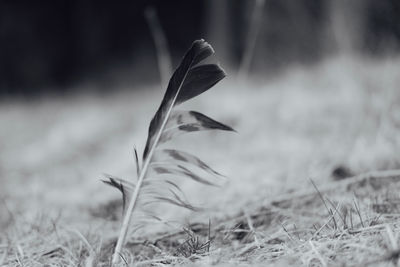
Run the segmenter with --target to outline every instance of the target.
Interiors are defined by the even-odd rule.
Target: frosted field
[[[339,57],[311,67],[293,67],[284,73],[267,81],[237,82],[233,74],[206,93],[186,104],[183,108],[197,110],[233,127],[238,133],[213,132],[188,134],[165,147],[178,147],[197,155],[215,169],[229,177],[221,188],[209,188],[182,179],[182,187],[191,201],[207,208],[205,212],[195,214],[175,208],[163,209],[162,217],[177,222],[175,228],[163,229],[152,227],[144,232],[139,241],[132,239],[125,251],[126,262],[139,261],[145,266],[183,265],[218,266],[275,264],[284,266],[289,263],[306,266],[346,265],[351,266],[365,264],[388,266],[398,256],[400,200],[399,192],[400,164],[400,59],[373,60]],[[135,180],[133,145],[142,151],[146,140],[148,124],[161,100],[165,89],[152,87],[135,90],[126,86],[118,93],[100,96],[90,94],[21,102],[3,102],[0,106],[0,230],[0,265],[9,266],[107,266],[120,223],[119,192],[101,182],[104,173]],[[192,251],[187,247],[188,234],[180,232],[183,227],[191,228],[203,243],[207,240],[209,218],[211,240],[210,251]],[[337,181],[332,175],[332,171],[340,166],[348,170],[347,176],[357,176]],[[310,180],[321,190],[322,198],[317,193]],[[358,176],[374,171],[373,177]]]

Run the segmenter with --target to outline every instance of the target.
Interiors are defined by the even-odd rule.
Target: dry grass
[[[170,229],[151,227],[142,240],[131,240],[123,253],[127,264],[137,261],[143,266],[185,265],[196,266],[264,266],[269,263],[278,266],[296,265],[311,266],[389,266],[396,264],[399,254],[400,174],[384,170],[400,169],[400,83],[399,58],[377,61],[353,58],[336,58],[311,68],[293,68],[283,75],[267,83],[257,83],[241,86],[228,78],[210,93],[191,103],[191,108],[201,110],[239,130],[239,135],[214,135],[182,137],[176,145],[191,150],[230,178],[224,189],[203,188],[182,182],[182,186],[193,201],[209,207],[208,212],[197,214],[184,213],[173,208],[163,209],[164,217],[178,221]],[[107,266],[119,227],[120,211],[117,192],[110,190],[99,182],[102,172],[128,178],[135,174],[131,147],[145,140],[147,125],[163,90],[142,93],[122,93],[102,98],[89,95],[77,98],[44,100],[31,103],[3,103],[0,109],[1,130],[0,176],[1,186],[0,221],[0,266]],[[373,173],[337,181],[330,175],[337,166],[347,167],[352,174]],[[193,138],[198,138],[199,142],[192,143]]]

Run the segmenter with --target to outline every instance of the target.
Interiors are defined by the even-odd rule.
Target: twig
[[[331,210],[328,207],[324,198],[322,194],[319,190],[315,183],[314,183],[312,179],[310,179],[310,181],[318,194],[324,205],[329,214],[331,215],[333,214]]]
[[[156,50],[158,66],[160,74],[161,80],[161,86],[163,87],[167,86],[169,78],[172,73],[172,67],[171,58],[167,44],[167,40],[163,31],[157,15],[155,7],[149,6],[151,7],[147,7],[144,14],[148,24],[154,40]]]
[[[208,242],[207,251],[209,254],[210,249],[211,239],[211,219],[209,219],[208,230]]]
[[[355,196],[353,200],[355,208],[360,220],[361,226],[364,227],[365,227],[364,223],[363,222],[362,215],[361,217],[361,212],[358,205]]]
[[[248,28],[248,35],[246,39],[244,54],[241,61],[239,68],[238,76],[239,80],[243,80],[247,79],[248,74],[253,57],[256,43],[260,28],[262,20],[263,10],[265,4],[265,0],[256,0],[255,3],[252,14],[252,19],[250,24]]]
[[[347,188],[355,184],[363,182],[367,180],[374,179],[380,179],[395,178],[400,181],[400,169],[393,169],[395,170],[378,171],[374,171],[347,178],[347,179],[330,183],[325,185],[321,185],[318,189],[320,193],[326,193],[330,191],[337,190],[341,188]],[[274,206],[278,206],[288,201],[296,199],[300,199],[314,196],[316,194],[315,190],[304,190],[306,191],[295,193],[285,194],[281,196],[270,202]]]
[[[254,228],[253,223],[251,218],[247,212],[246,210],[243,210],[245,216],[250,230],[254,237],[254,240],[258,248],[260,248],[260,243],[257,237],[256,232]]]
[[[327,266],[327,264],[324,260],[321,255],[315,247],[312,241],[310,240],[309,242],[312,249],[320,261],[322,266]]]
[[[326,198],[327,202],[329,202],[329,204],[338,212],[336,212],[340,218],[343,222],[343,227],[346,228],[347,226],[346,219],[346,215],[342,216],[342,215],[339,210],[337,210],[339,207],[339,203],[336,208],[334,204],[329,198]]]
[[[331,214],[331,215],[325,223],[314,233],[310,240],[310,241],[317,236],[322,229],[326,227],[329,223],[335,216],[338,211],[338,209],[336,208],[334,213]],[[338,206],[339,208],[339,203]]]
[[[295,241],[292,237],[289,232],[285,227],[283,224],[283,222],[280,222],[280,224],[286,234],[287,234],[288,238],[294,242]]]

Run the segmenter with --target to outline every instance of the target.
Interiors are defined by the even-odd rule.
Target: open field
[[[144,266],[184,265],[197,266],[263,266],[267,265],[284,266],[291,264],[299,266],[389,266],[396,264],[399,256],[400,176],[400,58],[377,60],[343,56],[309,67],[297,66],[266,82],[236,82],[234,75],[229,76],[210,91],[186,104],[186,108],[200,111],[235,128],[239,133],[211,133],[190,134],[179,138],[175,145],[193,152],[217,170],[230,178],[219,188],[210,188],[184,181],[181,186],[191,201],[207,208],[205,212],[193,213],[172,208],[162,211],[163,217],[176,222],[172,228],[149,228],[136,240],[130,240],[123,254],[127,263],[138,262]],[[100,182],[105,173],[128,179],[136,177],[132,151],[134,145],[143,150],[148,124],[161,100],[164,89],[148,88],[133,92],[124,87],[122,92],[102,96],[84,95],[45,99],[28,102],[4,102],[0,106],[0,266],[108,266],[120,224],[121,210],[118,192]],[[210,238],[210,246],[201,246]]]

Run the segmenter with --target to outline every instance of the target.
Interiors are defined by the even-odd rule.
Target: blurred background
[[[309,178],[322,183],[370,171],[400,168],[400,57],[400,0],[274,0],[122,1],[114,2],[78,0],[58,1],[0,1],[0,225],[9,223],[14,214],[60,213],[77,222],[110,215],[100,207],[119,197],[119,193],[101,183],[105,173],[128,179],[135,178],[132,150],[133,144],[142,152],[149,123],[160,102],[171,73],[194,40],[203,38],[213,46],[216,52],[215,57],[229,75],[208,92],[190,101],[188,109],[197,110],[236,129],[240,134],[211,133],[191,134],[176,140],[184,150],[193,153],[230,178],[225,190],[202,188],[182,181],[182,186],[195,201],[211,206],[216,215],[235,213],[252,201],[259,203],[270,200],[277,195],[310,187]]]
[[[133,146],[142,154],[150,121],[159,105],[172,72],[194,40],[203,38],[215,48],[215,58],[227,72],[227,77],[210,90],[184,104],[178,108],[198,111],[234,128],[238,133],[208,131],[188,134],[166,143],[165,147],[182,150],[197,156],[213,168],[228,177],[221,188],[203,186],[183,177],[175,177],[191,203],[205,208],[205,212],[191,213],[174,207],[160,208],[160,217],[175,222],[178,230],[186,223],[211,223],[213,229],[218,221],[241,213],[256,214],[282,195],[314,190],[310,178],[318,185],[336,186],[338,180],[373,171],[400,170],[400,0],[145,0],[123,1],[59,0],[24,1],[20,0],[0,0],[0,256],[0,266],[6,257],[15,266],[36,266],[43,261],[49,265],[66,266],[84,259],[85,238],[92,232],[100,244],[117,235],[121,220],[122,204],[119,192],[101,182],[108,174],[133,181],[137,178],[133,155]],[[314,212],[320,214],[326,211],[309,210],[300,216],[297,205],[279,208],[284,215],[294,213],[295,229]],[[253,254],[262,261],[265,255],[257,254],[234,243],[232,247],[240,250],[240,261]],[[296,256],[291,245],[273,241],[277,247],[287,247],[291,258]],[[271,250],[270,257],[279,257],[281,248]],[[379,255],[386,255],[386,251],[373,250]],[[342,193],[338,193],[337,200],[341,204]],[[72,234],[78,228],[82,235]],[[374,247],[386,248],[388,243]],[[154,234],[153,223],[149,227]]]
[[[68,93],[74,90],[85,90],[83,86],[75,86],[85,82],[96,83],[95,91],[108,92],[115,90],[115,83],[138,84],[155,84],[160,78],[157,55],[157,40],[152,29],[152,22],[161,32],[161,41],[172,60],[172,66],[176,66],[185,51],[195,39],[204,38],[214,46],[220,62],[235,73],[241,69],[253,76],[267,77],[278,73],[294,64],[313,64],[338,53],[357,53],[375,57],[398,52],[400,45],[400,2],[395,0],[356,0],[352,1],[338,0],[260,0],[256,1],[238,0],[167,1],[141,0],[112,3],[100,1],[35,1],[0,1],[0,96],[22,97],[50,93]],[[145,15],[150,7],[154,15]]]

